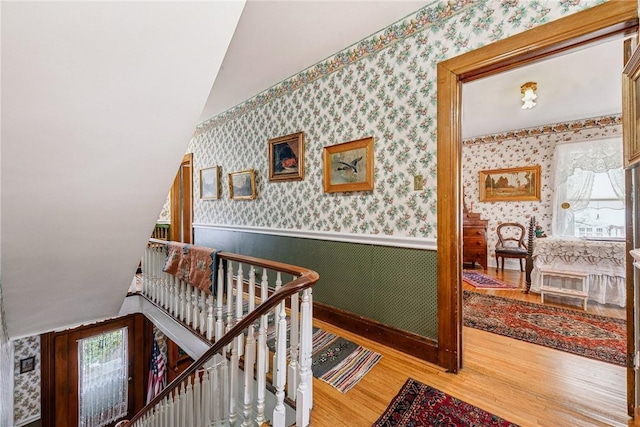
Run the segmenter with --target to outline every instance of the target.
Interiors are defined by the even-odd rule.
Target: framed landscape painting
[[[229,173],[229,182],[230,198],[234,200],[242,200],[255,199],[256,195],[255,170],[250,169],[237,172]]]
[[[204,200],[212,200],[219,199],[219,166],[214,166],[212,167],[200,169],[200,198]]]
[[[268,140],[269,166],[269,181],[287,181],[302,180],[304,177],[304,132],[300,132]]]
[[[540,201],[541,169],[540,165],[505,169],[487,170],[483,170],[479,172],[479,201]]]
[[[374,153],[374,137],[370,137],[326,147],[323,148],[324,178],[324,192],[369,191],[373,190],[374,182],[374,167],[373,163]]]

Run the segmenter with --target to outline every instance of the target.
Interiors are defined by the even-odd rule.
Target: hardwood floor
[[[381,415],[409,376],[522,426],[616,426],[633,425],[626,413],[626,373],[625,368],[470,328],[463,328],[464,368],[457,374],[450,374],[433,365],[321,321],[314,321],[315,325],[353,341],[382,354],[382,359],[356,386],[344,395],[327,384],[314,378],[314,407],[310,424],[315,427],[356,426],[370,426]],[[589,312],[625,317],[623,308],[601,307],[590,303]],[[491,291],[485,292],[539,302],[539,295],[526,295],[518,291]],[[496,276],[505,281],[520,280],[518,272],[506,271]],[[574,302],[558,301],[558,305],[569,306]]]

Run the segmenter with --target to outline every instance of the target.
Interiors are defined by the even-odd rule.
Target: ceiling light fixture
[[[537,82],[527,82],[521,86],[521,94],[523,95],[521,99],[523,103],[521,109],[529,109],[533,108],[536,104],[535,100],[538,98],[536,93],[537,89]]]

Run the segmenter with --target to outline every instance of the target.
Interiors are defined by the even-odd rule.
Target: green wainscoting
[[[195,244],[221,250],[293,264],[312,269],[319,273],[320,279],[314,290],[314,300],[393,327],[432,339],[437,341],[437,251],[322,240],[196,227],[194,231]]]

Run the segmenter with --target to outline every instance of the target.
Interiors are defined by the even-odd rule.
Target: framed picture
[[[505,169],[487,170],[479,171],[479,188],[480,190],[479,201],[540,201],[541,165]]]
[[[300,132],[268,140],[269,164],[269,181],[287,181],[302,180],[304,177],[304,136],[303,132]]]
[[[235,200],[254,199],[256,198],[255,170],[251,169],[241,171],[228,174],[229,182],[230,198]]]
[[[219,166],[214,166],[212,167],[200,169],[200,198],[204,200],[212,200],[219,199]]]
[[[34,370],[35,368],[35,356],[31,356],[20,360],[20,374],[29,372]]]
[[[640,86],[638,82],[640,78],[640,49],[636,48],[623,71],[622,78],[623,97],[622,116],[624,121],[623,130],[624,161],[625,169],[640,162],[640,137],[639,133],[640,121]]]
[[[373,163],[374,155],[374,137],[369,137],[353,141],[325,147],[323,149],[324,177],[324,192],[369,191],[373,190],[374,182],[374,167]]]

